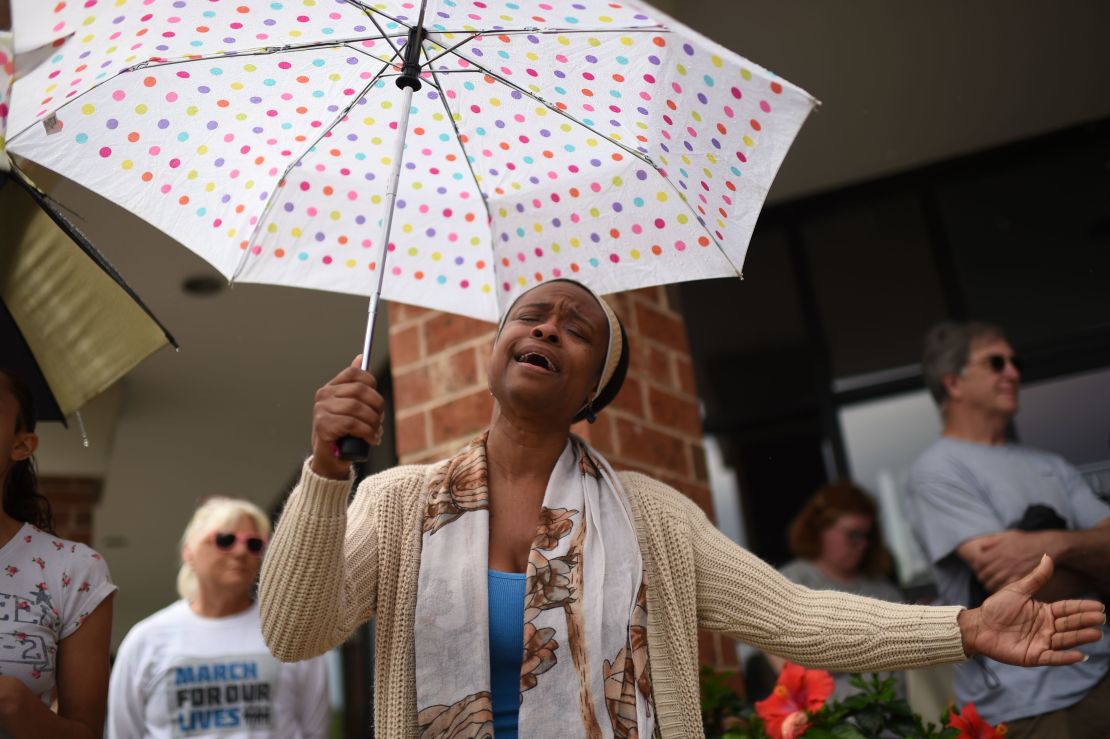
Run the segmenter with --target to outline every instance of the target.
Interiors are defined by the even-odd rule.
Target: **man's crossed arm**
[[[1037,596],[1046,601],[1068,598],[1093,590],[1110,597],[1110,518],[1091,528],[1075,531],[1057,529],[1038,531],[1009,530],[970,539],[960,545],[955,552],[973,569],[978,580],[992,593],[1023,576],[1036,566],[1043,554],[1048,553],[1056,564],[1055,575]]]

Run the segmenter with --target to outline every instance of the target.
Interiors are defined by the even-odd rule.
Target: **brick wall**
[[[597,448],[618,469],[639,470],[667,483],[691,497],[712,517],[712,508],[706,470],[693,369],[683,319],[663,288],[648,288],[607,297],[627,329],[631,351],[628,376],[617,399],[599,415],[596,424],[578,423],[573,430]],[[391,303],[389,312],[397,455],[403,464],[438,460],[451,455],[488,425],[493,408],[487,385],[487,365],[495,328],[492,324],[453,315]],[[732,643],[706,632],[701,638],[701,662],[724,669],[737,669]]]

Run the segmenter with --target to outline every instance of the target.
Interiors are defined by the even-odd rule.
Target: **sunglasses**
[[[871,530],[863,531],[851,528],[835,528],[850,544],[863,544],[869,542],[871,537]]]
[[[214,532],[211,539],[218,550],[226,552],[231,551],[235,548],[238,541],[243,541],[245,547],[249,553],[257,555],[261,553],[265,547],[266,543],[265,539],[257,535],[243,532]]]
[[[1017,355],[992,354],[981,359],[978,363],[986,365],[994,374],[1001,374],[1004,370],[1008,362],[1019,374],[1023,369],[1024,363],[1021,357]]]

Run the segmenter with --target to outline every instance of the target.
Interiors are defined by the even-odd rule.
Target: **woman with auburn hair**
[[[181,599],[135,625],[121,643],[112,673],[109,700],[108,733],[111,739],[190,737],[219,737],[223,739],[321,739],[328,734],[329,708],[323,658],[316,658],[292,665],[276,661],[263,643],[254,588],[270,532],[269,518],[250,501],[214,496],[197,508],[183,534],[177,588]]]
[[[971,610],[890,604],[847,594],[814,591],[797,586],[719,533],[689,498],[646,475],[615,471],[599,453],[569,431],[575,421],[592,419],[619,391],[630,353],[622,325],[608,304],[579,282],[552,279],[521,293],[504,314],[487,365],[494,408],[489,429],[452,457],[436,464],[402,466],[363,480],[348,509],[352,465],[339,457],[337,443],[345,436],[380,442],[384,404],[373,377],[354,363],[317,391],[312,424],[312,453],[286,506],[263,570],[260,592],[264,635],[275,655],[287,661],[312,657],[343,641],[360,623],[375,617],[375,729],[382,737],[602,737],[700,737],[697,628],[718,630],[795,661],[844,670],[886,669],[961,660],[980,651],[1021,664],[1064,664],[1082,658],[1073,646],[1100,638],[1104,615],[1098,602],[1038,603],[1031,596],[1052,572],[1047,558],[1033,574]]]
[[[879,532],[877,520],[878,509],[870,495],[854,484],[839,482],[818,489],[792,521],[788,530],[788,547],[796,559],[782,568],[783,573],[797,582],[814,588],[822,579],[814,579],[812,584],[805,580],[807,573],[815,571],[844,587],[836,589],[878,597],[882,596],[871,592],[873,584],[881,582],[883,594],[898,593],[886,578],[890,573],[892,560]]]
[[[815,590],[835,590],[892,602],[902,601],[901,594],[888,578],[892,560],[879,532],[877,520],[878,510],[872,498],[862,489],[851,483],[839,482],[818,489],[794,518],[788,529],[788,545],[795,558],[780,569],[781,573],[792,581]],[[835,698],[843,698],[857,691],[850,685],[848,674],[837,672]],[[899,694],[905,695],[905,676],[899,672],[889,676],[894,677]],[[780,670],[782,661],[772,657],[772,662]]]
[[[39,493],[34,457],[37,446],[35,401],[29,388],[15,375],[0,369],[0,483],[4,492],[0,519],[0,736],[13,739],[96,738],[102,736],[109,671],[109,651],[114,591],[108,569],[101,556],[87,546],[54,536],[49,502]],[[56,696],[56,713],[49,707]]]

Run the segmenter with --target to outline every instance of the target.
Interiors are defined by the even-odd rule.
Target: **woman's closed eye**
[[[567,332],[573,336],[583,341],[588,343],[591,341],[591,337],[587,330],[577,325],[572,324],[566,327]]]

